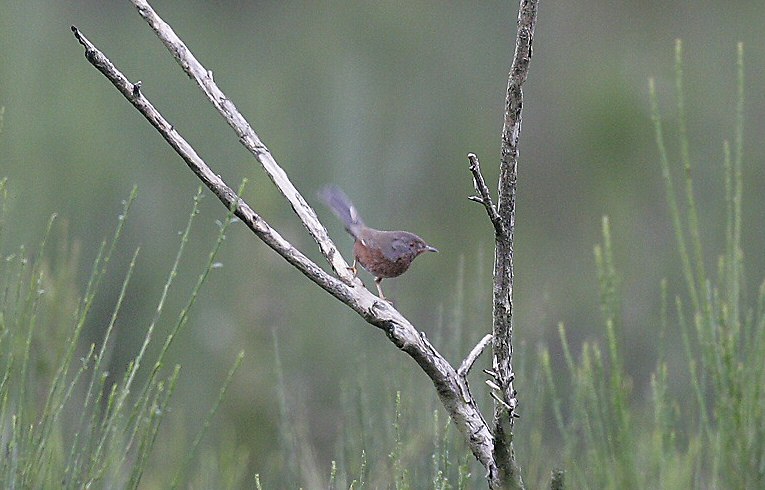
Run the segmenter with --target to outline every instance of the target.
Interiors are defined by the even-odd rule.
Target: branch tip
[[[496,392],[492,391],[491,390],[490,394],[493,399],[499,404],[512,414],[514,414],[512,407],[503,400],[500,397]]]
[[[492,340],[492,334],[487,334],[476,344],[465,359],[462,362],[456,373],[462,377],[466,377],[475,362]]]
[[[500,387],[493,381],[488,379],[484,381],[486,385],[495,390],[500,390]]]
[[[469,196],[468,199],[481,204],[485,207],[489,218],[495,230],[495,234],[499,236],[503,235],[503,227],[497,210],[491,198],[490,193],[480,169],[480,164],[477,155],[471,152],[467,155],[469,162],[469,169],[473,176],[474,187],[479,196]]]
[[[74,25],[71,25],[70,29],[80,44],[84,45],[84,44],[80,30]]]

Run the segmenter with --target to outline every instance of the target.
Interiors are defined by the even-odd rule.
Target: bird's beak
[[[426,246],[426,251],[434,252],[438,252],[438,250],[436,248],[429,245]]]

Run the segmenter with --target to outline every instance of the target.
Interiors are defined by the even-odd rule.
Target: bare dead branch
[[[490,193],[484,179],[480,169],[480,164],[477,156],[473,153],[468,153],[468,157],[470,164],[469,169],[473,175],[474,187],[479,196],[470,196],[469,199],[482,204],[485,208],[492,224],[495,230],[495,234],[498,236],[503,234],[502,225],[496,208],[491,198]]]
[[[238,135],[240,141],[260,161],[271,179],[290,203],[341,281],[330,275],[302,254],[257,214],[222,181],[143,95],[140,82],[132,83],[73,26],[72,31],[85,49],[86,58],[142,113],[212,192],[246,224],[262,240],[310,279],[358,313],[369,323],[382,329],[394,344],[413,358],[433,382],[441,401],[475,456],[487,470],[487,479],[491,488],[523,488],[512,447],[512,429],[517,403],[512,366],[512,319],[513,243],[517,173],[518,141],[520,133],[522,101],[521,85],[526,80],[537,9],[537,0],[521,0],[515,54],[509,75],[502,140],[498,205],[494,206],[480,171],[477,156],[469,156],[476,189],[480,195],[473,198],[485,206],[495,229],[496,241],[494,279],[493,335],[486,335],[465,359],[458,370],[454,369],[413,325],[388,303],[380,300],[353,280],[347,265],[314,212],[295,188],[269,151],[234,105],[218,88],[210,72],[197,61],[186,46],[144,0],[131,0],[186,73],[193,79]],[[493,434],[478,408],[468,388],[466,376],[475,361],[490,341],[493,348],[492,370],[484,370],[490,376],[495,402]]]
[[[522,86],[527,78],[537,14],[538,0],[520,0],[516,45],[508,80],[502,136],[499,179],[498,210],[502,233],[496,236],[493,287],[493,359],[492,372],[496,374],[494,380],[500,389],[492,394],[496,401],[494,408],[494,457],[500,471],[494,481],[489,482],[491,488],[524,488],[519,466],[516,461],[512,441],[512,434],[516,408],[518,404],[517,393],[513,385],[512,353],[513,275],[515,208],[517,183],[518,145],[521,129],[523,98]]]
[[[459,376],[466,377],[475,362],[492,340],[492,334],[487,334],[482,338],[463,361],[457,371]]]
[[[457,372],[414,326],[386,301],[382,301],[364,288],[356,286],[360,281],[348,285],[326,273],[283,238],[227,186],[220,177],[213,172],[190,146],[144,96],[138,83],[133,84],[73,25],[74,36],[84,46],[87,60],[107,78],[159,132],[210,190],[229,208],[236,208],[236,214],[262,240],[310,279],[355,311],[369,323],[383,330],[394,345],[412,357],[431,380],[444,407],[465,439],[473,454],[486,469],[489,475],[497,475],[497,468],[493,458],[493,435]],[[298,216],[307,228],[323,229],[314,212],[292,186],[283,171],[254,133],[250,133],[237,122],[235,129],[245,145],[254,145],[255,153],[261,163],[269,166],[273,181],[290,201]],[[314,236],[331,264],[346,264],[328,236],[318,233]],[[184,67],[190,65],[190,53],[184,44],[173,43],[178,62]],[[188,72],[195,80],[198,74],[205,78],[206,82],[197,81],[203,89],[210,88],[211,74],[199,65],[200,70]],[[212,102],[228,111],[235,110],[232,103],[215,87],[217,95]],[[149,6],[144,2],[135,2],[143,15]],[[346,266],[335,268],[338,273],[347,272]],[[236,121],[241,116],[237,111],[232,119]],[[159,19],[158,25],[167,25]]]
[[[348,284],[352,284],[354,278],[348,264],[344,261],[313,210],[294,186],[284,171],[276,162],[269,150],[233,103],[218,87],[213,78],[213,73],[201,64],[168,24],[161,19],[145,0],[131,0],[140,14],[154,31],[189,77],[194,80],[208,99],[235,132],[243,146],[255,156],[279,190],[289,202],[291,206],[315,241],[337,275]]]
[[[263,241],[309,278],[325,289],[339,295],[348,296],[347,286],[328,274],[296,249],[243,201],[236,194],[222,179],[211,170],[193,148],[155,108],[147,98],[140,92],[140,82],[132,83],[112,64],[110,60],[91,43],[76,27],[72,26],[73,33],[85,50],[86,57],[90,63],[109,79],[112,83],[155,128],[201,180],[221,201],[228,209],[236,208],[235,214]]]

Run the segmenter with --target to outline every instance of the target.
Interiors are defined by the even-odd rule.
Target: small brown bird
[[[382,279],[396,277],[406,272],[415,258],[425,252],[437,252],[437,249],[429,245],[417,235],[404,231],[382,231],[370,228],[366,226],[351,201],[339,187],[329,185],[319,191],[318,195],[344,224],[347,232],[355,238],[353,270],[356,274],[356,262],[373,275],[381,299],[385,299],[381,286]]]

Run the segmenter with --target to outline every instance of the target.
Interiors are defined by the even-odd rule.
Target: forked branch
[[[494,335],[486,335],[467,356],[457,371],[418,330],[390,304],[377,298],[349,273],[347,262],[343,259],[313,210],[297,190],[250,125],[213,81],[212,73],[199,63],[185,44],[144,0],[131,0],[186,73],[192,78],[236,133],[240,141],[261,163],[273,182],[289,202],[340,280],[326,272],[286,240],[227,185],[154,107],[143,94],[140,82],[132,83],[77,28],[72,27],[75,37],[84,46],[86,57],[157,130],[207,187],[265,243],[312,281],[355,311],[369,323],[383,330],[394,344],[413,358],[431,380],[444,407],[465,439],[471,451],[487,471],[487,480],[491,488],[522,486],[512,453],[509,436],[516,403],[511,366],[512,246],[518,135],[520,131],[521,85],[526,77],[536,14],[536,1],[522,0],[515,57],[509,79],[500,169],[500,189],[497,208],[492,202],[480,171],[477,158],[471,164],[476,188],[495,228],[497,240],[495,263]],[[494,379],[493,395],[500,403],[495,406],[494,431],[487,424],[469,390],[466,376],[479,355],[491,341],[494,353],[492,370],[488,371]]]
[[[489,474],[496,474],[497,470],[492,457],[493,437],[473,398],[466,395],[461,378],[456,371],[416,328],[389,303],[381,300],[365,289],[358,280],[341,281],[330,275],[309,259],[286,240],[229,187],[202,159],[192,147],[154,107],[143,93],[140,83],[131,83],[100,50],[73,25],[72,30],[76,38],[85,49],[86,59],[107,78],[138,111],[148,120],[207,187],[259,237],[270,247],[314,282],[355,311],[369,323],[383,330],[394,344],[413,358],[425,373],[429,376],[444,407],[465,439],[472,452]],[[223,108],[221,112],[240,136],[240,140],[249,147],[254,145],[259,162],[268,167],[273,181],[287,197],[303,223],[312,233],[322,252],[340,275],[347,270],[347,264],[342,258],[313,211],[294,188],[267,148],[254,134],[226,96],[221,93],[213,97],[213,103]],[[209,71],[200,65],[187,72],[204,90],[212,85],[212,78]],[[173,52],[183,68],[197,64],[185,46]],[[182,45],[169,27],[154,31],[170,39],[169,44],[176,47]],[[157,16],[146,3],[136,1],[143,16]],[[163,22],[155,20],[151,26],[168,26]]]

